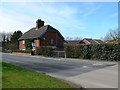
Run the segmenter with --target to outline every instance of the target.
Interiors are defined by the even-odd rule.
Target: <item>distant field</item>
[[[35,71],[25,69],[11,64],[5,63],[3,61],[2,66],[2,73],[3,71],[2,75],[3,73],[2,80],[2,87],[5,88],[73,88],[68,84],[66,83],[56,79],[47,75],[35,72]]]

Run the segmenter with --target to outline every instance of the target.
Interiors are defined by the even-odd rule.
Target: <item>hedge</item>
[[[36,55],[51,56],[52,54],[52,52],[53,48],[49,46],[41,46],[43,47],[36,48],[36,53],[35,51]]]
[[[17,52],[26,53],[30,53],[32,51],[30,50],[23,50],[15,49],[17,50],[12,50],[12,52]]]
[[[2,51],[2,52],[7,53],[12,53],[12,50],[9,50],[5,49],[3,50]]]
[[[65,44],[64,49],[66,53],[66,57],[69,58],[73,58],[88,59],[103,60],[112,61],[118,61],[120,57],[120,47],[119,49],[120,44],[98,44],[94,45],[66,45]]]

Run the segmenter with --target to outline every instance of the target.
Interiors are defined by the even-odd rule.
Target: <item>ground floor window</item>
[[[35,47],[35,42],[32,42],[32,47]]]

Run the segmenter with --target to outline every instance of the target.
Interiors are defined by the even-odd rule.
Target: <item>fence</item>
[[[52,51],[52,57],[59,57],[66,58],[66,54],[65,51]]]

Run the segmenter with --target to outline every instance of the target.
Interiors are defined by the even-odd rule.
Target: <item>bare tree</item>
[[[73,38],[68,36],[64,39],[67,40],[72,40]]]
[[[74,40],[82,40],[82,37],[74,37]]]
[[[66,40],[81,40],[83,38],[81,37],[69,37],[69,36],[64,39]]]
[[[0,42],[6,42],[7,40],[11,41],[10,40],[12,33],[10,32],[6,33],[4,32],[0,32]]]
[[[4,33],[0,33],[0,42],[5,41],[6,34]]]
[[[120,34],[120,30],[119,29],[111,30],[113,29],[109,30],[104,38],[104,41],[116,39],[120,38],[119,36]]]
[[[9,40],[10,42],[12,34],[14,33],[10,32],[8,33],[6,33],[6,40]]]

